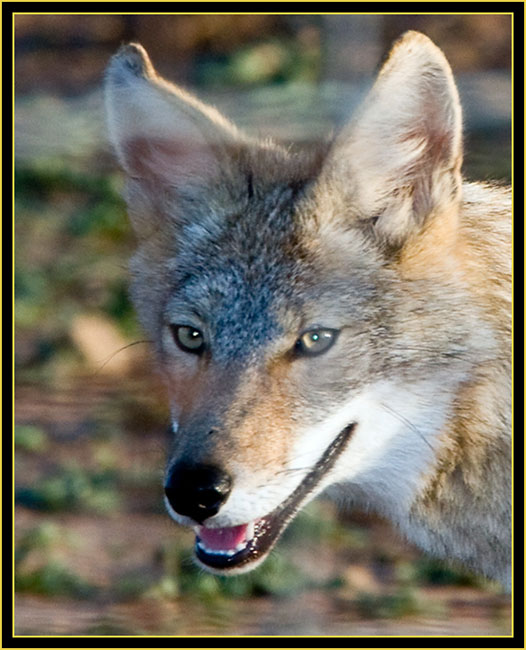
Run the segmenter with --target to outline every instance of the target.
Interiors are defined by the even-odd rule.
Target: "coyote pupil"
[[[106,78],[106,106],[110,137],[127,179],[125,197],[139,246],[131,262],[131,294],[142,324],[153,340],[170,399],[173,436],[164,482],[166,508],[175,521],[196,529],[195,555],[200,565],[216,573],[233,574],[252,569],[264,560],[295,513],[325,488],[350,504],[373,509],[391,520],[403,535],[434,556],[454,561],[511,587],[511,314],[510,189],[462,180],[461,108],[451,70],[442,52],[425,35],[409,31],[397,42],[360,110],[338,135],[314,154],[293,153],[270,140],[260,141],[241,132],[217,111],[158,75],[141,45],[126,45],[111,59]]]

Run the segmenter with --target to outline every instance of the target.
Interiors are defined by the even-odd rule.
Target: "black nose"
[[[199,523],[216,514],[231,492],[232,481],[229,475],[219,468],[210,465],[192,464],[181,461],[173,466],[169,473],[165,485],[165,494],[172,508],[179,514],[190,517]]]

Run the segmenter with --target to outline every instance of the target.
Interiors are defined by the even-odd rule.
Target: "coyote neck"
[[[499,399],[494,381],[487,379],[469,385],[460,391],[454,415],[446,424],[442,435],[443,441],[433,472],[428,478],[423,489],[413,503],[406,521],[402,525],[407,535],[421,547],[445,559],[457,559],[470,568],[510,586],[511,544],[510,524],[511,520],[511,469],[508,464],[511,454],[510,424],[498,405]],[[501,371],[501,381],[506,384],[508,372]]]

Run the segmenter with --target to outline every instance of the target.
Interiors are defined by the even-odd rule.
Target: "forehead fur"
[[[197,193],[151,196],[163,213],[155,236],[142,243],[132,268],[135,279],[132,293],[141,292],[136,302],[146,328],[154,331],[165,322],[195,314],[212,329],[214,340],[222,339],[222,349],[231,354],[234,340],[239,349],[250,350],[302,325],[312,325],[310,321],[323,319],[315,305],[330,304],[331,313],[349,309],[340,296],[357,296],[360,303],[371,295],[372,275],[379,267],[378,250],[353,213],[351,202],[319,176],[327,152],[324,144],[313,153],[293,155],[268,143],[258,150],[250,149],[238,151],[214,182]],[[151,274],[164,297],[151,302],[152,288],[146,274]],[[160,270],[153,274],[152,263],[161,267],[164,280],[160,280]]]
[[[300,277],[308,273],[308,263],[305,259],[301,224],[298,218],[298,206],[306,200],[312,181],[310,173],[299,174],[296,160],[290,176],[277,182],[267,174],[257,175],[252,168],[247,168],[241,183],[239,177],[235,184],[223,184],[221,193],[216,191],[208,203],[199,205],[199,215],[181,222],[177,230],[177,242],[171,277],[171,299],[167,307],[173,314],[190,308],[213,328],[216,339],[224,337],[224,350],[227,341],[236,340],[240,347],[262,343],[277,336],[280,330],[276,315],[283,303],[292,308],[292,296],[296,294],[295,302],[301,301],[301,292],[297,295]]]

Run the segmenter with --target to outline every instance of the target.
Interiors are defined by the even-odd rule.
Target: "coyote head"
[[[314,154],[295,154],[270,141],[259,141],[242,133],[214,109],[158,76],[141,45],[126,45],[113,57],[106,75],[106,102],[111,140],[127,177],[126,200],[139,245],[131,264],[132,296],[144,328],[151,334],[170,395],[174,438],[165,476],[166,505],[174,520],[196,528],[196,556],[203,566],[219,572],[249,570],[264,558],[296,511],[325,487],[348,481],[356,485],[357,495],[375,494],[387,510],[407,502],[433,454],[434,443],[425,432],[438,430],[447,404],[477,352],[469,338],[474,330],[484,337],[475,308],[467,312],[450,269],[455,266],[461,161],[460,106],[451,71],[442,53],[422,34],[409,32],[395,46],[359,113],[341,133]],[[468,313],[461,320],[448,317],[454,311]]]

